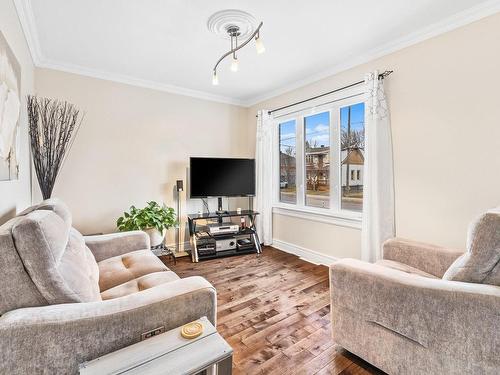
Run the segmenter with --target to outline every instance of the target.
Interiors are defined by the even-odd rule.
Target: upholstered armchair
[[[216,293],[211,284],[201,277],[180,278],[166,267],[150,250],[149,237],[141,231],[99,236],[84,237],[71,226],[71,214],[61,201],[50,200],[27,210],[0,227],[0,374],[74,374],[78,372],[78,364],[140,341],[142,333],[161,327],[169,330],[206,315],[215,325],[216,309]]]
[[[332,333],[336,343],[390,374],[500,374],[500,209],[487,212],[470,225],[466,252],[396,238],[388,241],[383,245],[383,259],[373,264],[351,259],[341,260],[332,265],[330,269]]]

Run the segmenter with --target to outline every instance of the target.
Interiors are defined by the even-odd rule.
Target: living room
[[[315,1],[125,1],[2,0],[0,7],[0,231],[1,266],[0,373],[110,373],[381,374],[500,374],[500,179],[499,74],[500,1],[495,0]]]

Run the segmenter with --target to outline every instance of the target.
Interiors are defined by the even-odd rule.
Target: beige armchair
[[[466,253],[459,251],[396,238],[385,242],[383,249],[383,259],[373,264],[351,259],[344,259],[333,264],[330,269],[332,332],[335,342],[379,368],[390,374],[500,374],[500,211],[496,209],[487,212],[470,226]]]
[[[26,374],[30,373],[67,374],[78,373],[78,364],[140,341],[142,333],[162,326],[169,330],[206,315],[215,325],[216,309],[216,293],[211,284],[201,277],[180,278],[166,267],[150,250],[148,236],[142,232],[132,232],[99,236],[84,237],[71,226],[71,215],[63,203],[56,200],[49,200],[22,213],[0,227],[0,315],[0,374]]]

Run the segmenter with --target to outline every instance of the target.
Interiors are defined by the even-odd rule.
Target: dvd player
[[[209,232],[212,235],[218,235],[231,234],[238,233],[239,231],[239,226],[236,224],[223,224],[225,225],[217,224],[211,224],[208,226]]]

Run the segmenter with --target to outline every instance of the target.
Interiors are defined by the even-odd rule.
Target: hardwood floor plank
[[[218,259],[192,264],[187,257],[179,259],[176,265],[171,264],[168,258],[162,258],[166,265],[181,277],[198,275],[204,277],[216,287],[218,296],[218,331],[233,348],[233,374],[337,374],[348,375],[382,374],[384,373],[334,344],[331,338],[328,268],[306,262],[293,255],[285,253],[270,247],[265,247],[262,256],[249,255]]]
[[[294,355],[303,350],[308,350],[311,348],[318,347],[318,350],[323,344],[331,342],[331,334],[329,329],[320,329],[309,335],[297,342],[293,345],[286,348],[283,353],[289,357]]]
[[[335,345],[331,344],[328,348],[318,355],[313,355],[313,359],[299,367],[296,371],[297,374],[312,374],[316,373],[323,368],[332,361],[336,354],[336,350]]]
[[[339,374],[353,364],[348,358],[342,355],[338,355],[338,353],[332,357],[332,360],[325,366],[316,373],[319,375],[335,375]]]

